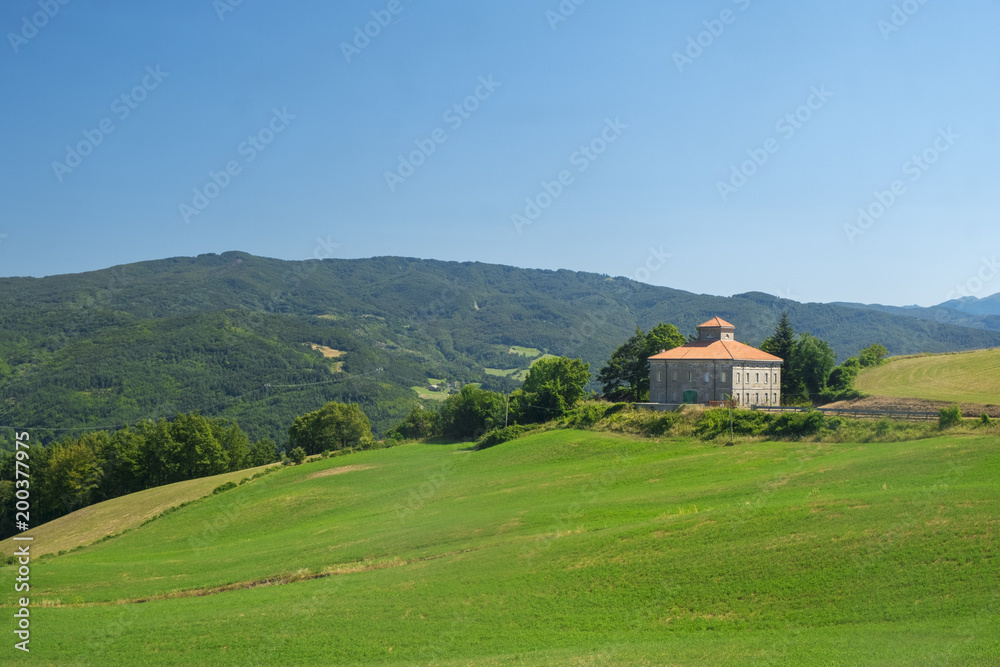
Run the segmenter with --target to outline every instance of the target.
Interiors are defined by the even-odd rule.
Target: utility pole
[[[734,442],[733,437],[733,400],[732,395],[728,395],[729,411],[729,423],[730,437],[729,446],[733,446]]]

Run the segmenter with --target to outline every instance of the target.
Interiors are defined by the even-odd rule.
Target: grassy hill
[[[113,499],[83,508],[20,534],[34,538],[33,554],[37,556],[73,549],[134,528],[170,509],[206,496],[218,487],[229,482],[237,483],[273,466],[269,465],[169,484]],[[0,554],[10,556],[19,545],[11,539],[0,541]]]
[[[1000,402],[1000,348],[952,354],[927,355],[889,359],[884,365],[863,370],[856,381],[856,386],[863,392],[883,396],[966,403],[993,404]]]
[[[286,469],[186,506],[119,537],[32,565],[32,653],[17,656],[23,664],[442,664],[446,665],[559,664],[731,665],[790,664],[988,665],[1000,661],[1000,601],[996,543],[1000,512],[1000,438],[959,436],[890,444],[755,443],[728,448],[687,440],[652,441],[564,429],[539,434],[477,453],[448,445],[413,445],[354,454]]]
[[[646,330],[662,321],[676,324],[683,333],[693,333],[696,325],[716,314],[736,324],[738,339],[754,345],[770,334],[784,310],[796,328],[828,340],[842,359],[875,341],[886,344],[893,355],[1000,347],[1000,332],[966,328],[897,314],[824,304],[803,304],[758,293],[721,297],[696,294],[593,273],[523,269],[470,262],[461,263],[393,257],[291,262],[231,252],[138,263],[75,275],[40,278],[0,278],[0,424],[33,427],[33,440],[47,442],[58,434],[45,429],[109,427],[193,410],[237,420],[254,441],[268,436],[283,444],[292,419],[331,400],[359,402],[380,435],[422,400],[415,390],[430,376],[507,392],[515,389],[532,360],[544,354],[566,355],[589,362],[595,373],[639,325]],[[0,447],[10,447],[9,429],[0,429]]]

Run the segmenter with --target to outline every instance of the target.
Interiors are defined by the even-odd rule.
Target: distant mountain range
[[[1000,293],[984,298],[970,296],[950,300],[932,307],[908,306],[899,307],[876,304],[863,304],[839,302],[830,305],[835,305],[866,310],[875,310],[925,320],[931,320],[942,323],[954,324],[959,326],[1000,331]]]
[[[66,433],[50,429],[110,427],[187,410],[235,418],[255,439],[266,435],[282,442],[293,418],[330,400],[358,401],[381,433],[420,401],[416,391],[437,379],[511,392],[519,383],[512,375],[529,367],[532,356],[545,353],[583,358],[595,374],[614,350],[639,327],[647,330],[662,321],[676,324],[685,335],[714,315],[734,323],[738,340],[755,345],[771,334],[782,312],[787,312],[796,331],[812,333],[830,342],[841,360],[872,343],[883,343],[892,355],[1000,347],[1000,315],[941,306],[929,309],[797,302],[755,292],[726,297],[697,294],[594,273],[525,269],[472,262],[448,262],[395,257],[291,262],[230,252],[137,263],[76,275],[0,279],[0,425],[37,428],[46,439]],[[990,298],[961,305],[978,310]]]

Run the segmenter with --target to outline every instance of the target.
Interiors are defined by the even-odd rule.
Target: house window
[[[690,372],[689,373],[688,382],[692,382],[693,380],[693,372],[688,371]]]
[[[726,372],[724,371],[722,372],[721,373],[721,379],[720,381],[724,383],[726,382]]]
[[[675,370],[672,374],[672,379],[675,383],[677,380],[677,373]]]
[[[657,382],[661,381],[661,371],[658,370],[657,373]]]
[[[746,383],[749,383],[750,381],[750,375],[748,371],[746,374],[746,380],[745,378]]]
[[[777,395],[775,392],[773,395],[773,401],[776,405],[777,401]]]
[[[760,381],[759,373],[760,372],[756,373],[756,382],[759,383]]]

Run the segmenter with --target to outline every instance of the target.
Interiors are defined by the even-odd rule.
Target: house
[[[650,407],[662,409],[669,405],[731,400],[743,405],[780,405],[782,359],[735,340],[735,326],[718,317],[697,326],[698,338],[681,346],[649,357],[650,375]]]

